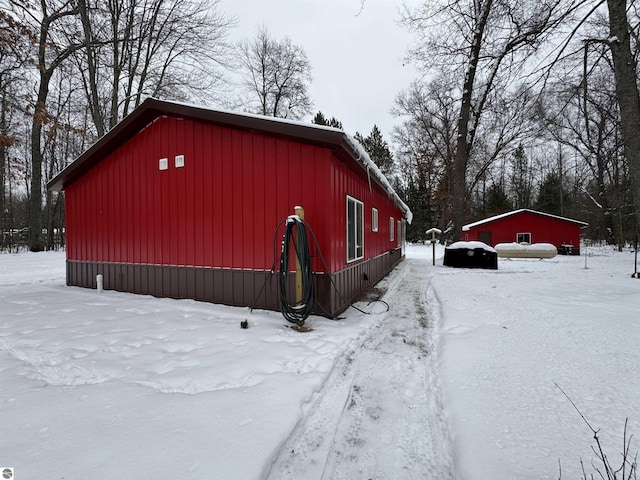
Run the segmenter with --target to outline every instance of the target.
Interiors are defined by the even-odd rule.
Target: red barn
[[[47,187],[65,193],[67,258],[67,284],[95,288],[97,274],[103,274],[104,288],[163,297],[186,298],[232,305],[279,309],[277,278],[271,271],[274,261],[274,246],[280,247],[276,227],[299,206],[304,207],[305,220],[317,236],[319,250],[312,246],[312,267],[317,300],[329,315],[345,310],[350,300],[386,275],[404,257],[404,223],[411,220],[411,213],[357,142],[341,130],[268,117],[212,110],[190,105],[148,99],[52,180]],[[326,260],[326,272],[319,254]]]
[[[463,226],[462,231],[462,239],[466,241],[481,241],[489,245],[494,246],[499,243],[551,243],[562,253],[580,254],[580,229],[587,226],[587,223],[554,215],[527,209],[520,209],[485,219]]]

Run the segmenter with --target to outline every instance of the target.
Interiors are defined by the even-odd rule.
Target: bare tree
[[[634,122],[634,104],[638,104],[634,97],[637,93],[635,74],[639,51],[638,36],[638,12],[632,1],[628,9],[624,5],[615,22],[610,3],[604,0],[588,2],[578,22],[574,24],[558,53],[547,68],[544,93],[541,97],[545,122],[553,140],[570,147],[580,159],[587,175],[576,179],[586,201],[585,210],[594,210],[593,230],[601,239],[608,231],[607,240],[623,245],[624,237],[634,233],[633,228],[637,228],[639,207],[637,182],[633,178],[633,144],[638,145],[637,132],[627,124]],[[626,31],[626,38],[616,36],[612,29],[612,23]],[[619,81],[621,75],[632,75],[631,80],[624,81],[622,90]],[[628,214],[630,204],[635,204],[634,214]],[[625,65],[616,65],[616,55],[618,64],[623,56]],[[620,38],[627,44],[625,49],[620,46]],[[626,110],[626,121],[622,111]],[[633,217],[633,225],[628,221]]]
[[[154,96],[183,100],[194,99],[213,103],[221,92],[225,69],[231,64],[232,47],[226,39],[236,20],[221,13],[218,8],[219,0],[118,0],[78,0],[80,17],[83,30],[85,47],[76,58],[97,134],[101,136],[147,97]]]
[[[22,101],[21,110],[29,117],[30,132],[19,139],[21,149],[28,149],[23,158],[29,169],[28,182],[24,190],[29,198],[29,248],[35,252],[45,247],[43,232],[43,206],[46,210],[49,227],[58,220],[61,204],[56,196],[47,196],[44,202],[43,180],[53,175],[78,153],[78,146],[83,147],[89,130],[93,137],[103,134],[148,96],[161,96],[180,100],[213,101],[232,50],[225,37],[235,21],[217,11],[217,0],[6,0],[0,24],[0,60],[3,64],[11,41],[5,42],[5,23],[19,25],[19,33],[29,41],[23,51],[29,55],[28,61],[22,63],[16,77],[22,79],[26,87],[24,93],[15,91],[16,82],[5,82],[7,75],[0,75],[0,100],[14,99]],[[7,125],[8,111],[3,103],[0,121],[2,129]],[[87,117],[77,105],[88,105],[93,125],[87,125]],[[0,155],[6,157],[8,136],[3,140]],[[86,99],[81,101],[81,91]]]
[[[407,231],[416,239],[421,238],[425,230],[435,225],[444,230],[452,208],[453,184],[453,160],[455,153],[455,128],[458,109],[450,79],[441,75],[427,84],[416,81],[408,89],[397,96],[392,112],[397,116],[404,119],[401,126],[394,128],[393,137],[399,169],[405,189],[406,200],[410,203],[414,214],[414,221]],[[420,229],[413,233],[414,224]]]
[[[270,35],[266,28],[262,27],[254,39],[250,40],[244,40],[239,46],[239,55],[246,96],[241,102],[244,107],[255,113],[282,118],[300,119],[311,113],[312,104],[308,92],[308,88],[311,81],[311,66],[303,49],[295,44],[288,38],[277,40]]]
[[[461,79],[454,164],[453,221],[452,234],[454,239],[460,238],[469,192],[467,177],[469,163],[481,124],[492,102],[500,97],[500,92],[508,89],[516,74],[521,74],[523,64],[549,34],[574,11],[580,0],[557,0],[542,2],[524,2],[517,0],[456,0],[447,2],[427,2],[421,7],[413,10],[405,9],[404,22],[421,36],[421,42],[412,53],[425,70],[436,68],[457,71]]]
[[[32,39],[28,30],[5,11],[0,11],[0,231],[1,239],[0,248],[7,247],[5,234],[12,228],[13,206],[11,202],[12,192],[11,185],[13,181],[11,156],[11,152],[20,142],[20,137],[17,129],[21,116],[21,109],[17,100],[24,91],[25,83],[22,73],[25,65],[28,61]]]
[[[43,160],[42,129],[50,120],[47,104],[51,81],[55,73],[61,66],[76,51],[84,47],[79,40],[77,16],[79,12],[78,6],[75,0],[42,0],[35,2],[24,0],[11,0],[12,13],[32,34],[36,42],[37,53],[33,63],[37,80],[35,87],[36,95],[33,101],[30,138],[31,152],[31,170],[29,198],[29,249],[37,252],[44,248],[42,237],[42,211],[43,189],[42,180]]]
[[[624,242],[624,217],[630,198],[627,169],[623,153],[619,119],[619,112],[614,87],[611,83],[612,67],[608,50],[597,44],[596,65],[587,62],[590,45],[586,41],[583,70],[583,74],[574,79],[569,75],[562,75],[554,85],[549,86],[545,108],[541,110],[547,129],[553,141],[571,148],[587,172],[584,178],[579,181],[579,187],[586,195],[590,201],[588,210],[594,210],[594,221],[590,222],[594,231],[600,230],[599,237],[606,235],[607,240],[621,246]]]
[[[610,35],[606,41],[611,50],[614,68],[616,93],[619,105],[625,156],[629,166],[634,201],[636,209],[636,217],[637,225],[640,226],[640,97],[637,83],[636,60],[632,53],[629,21],[627,15],[627,0],[607,0]]]

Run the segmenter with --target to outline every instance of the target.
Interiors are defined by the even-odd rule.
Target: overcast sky
[[[408,86],[418,76],[412,65],[406,65],[403,59],[412,39],[406,29],[398,24],[402,0],[367,0],[361,10],[361,0],[221,0],[219,6],[225,13],[237,16],[238,26],[233,33],[233,39],[252,38],[263,23],[275,38],[290,37],[293,43],[304,48],[312,67],[313,80],[310,91],[316,113],[319,109],[327,117],[335,117],[342,122],[346,132],[353,134],[357,131],[367,136],[375,123],[380,127],[385,139],[389,141],[392,127],[401,122],[390,114],[390,109],[397,94]]]

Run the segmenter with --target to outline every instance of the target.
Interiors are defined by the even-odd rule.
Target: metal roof
[[[462,231],[467,231],[474,227],[495,221],[500,219],[505,218],[525,212],[541,216],[552,218],[563,221],[576,224],[587,227],[588,223],[551,214],[534,210],[528,209],[520,209],[516,210],[491,217],[462,226]]]

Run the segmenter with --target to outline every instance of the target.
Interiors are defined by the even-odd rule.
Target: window
[[[393,217],[390,217],[389,224],[389,241],[392,242],[393,242],[395,237],[394,238],[395,226],[395,221]]]
[[[531,242],[531,234],[529,233],[517,233],[517,243],[525,243],[530,244]]]
[[[364,229],[363,206],[362,202],[352,197],[347,196],[347,262],[351,262],[360,259],[364,257]]]
[[[378,232],[378,211],[376,208],[372,208],[372,231],[374,232]]]
[[[398,246],[400,247],[402,244],[402,223],[403,222],[399,221],[397,223],[397,234]]]

